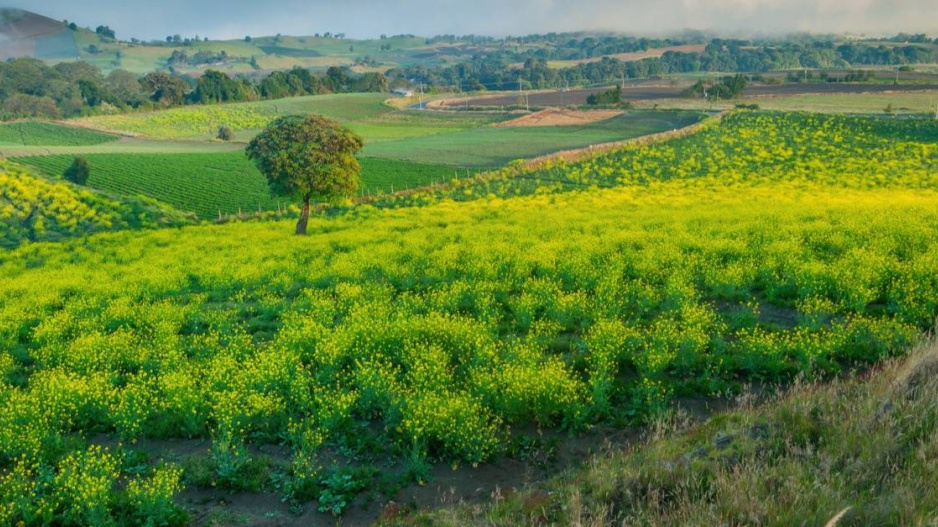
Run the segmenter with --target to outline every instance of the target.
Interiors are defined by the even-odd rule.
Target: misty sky
[[[52,0],[0,0],[0,5],[7,4],[59,19],[66,18],[84,26],[111,25],[124,40],[133,37],[145,39],[162,38],[169,34],[198,35],[219,39],[278,34],[304,35],[329,31],[346,33],[351,37],[372,37],[382,34],[412,33],[423,36],[442,34],[482,34],[500,36],[552,31],[605,30],[650,34],[690,28],[736,34],[779,33],[796,31],[865,33],[870,34],[905,32],[938,33],[938,0],[477,0]]]

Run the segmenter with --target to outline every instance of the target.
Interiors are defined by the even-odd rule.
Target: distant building
[[[409,90],[400,88],[392,91],[393,94],[408,98],[409,98],[413,97],[414,93],[412,90]]]

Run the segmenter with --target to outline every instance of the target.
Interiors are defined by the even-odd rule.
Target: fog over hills
[[[937,32],[938,24],[934,15],[935,0],[661,0],[654,2],[631,0],[582,0],[575,2],[559,0],[478,0],[471,2],[452,0],[284,0],[274,3],[258,2],[254,0],[207,0],[200,2],[173,0],[154,2],[139,0],[19,0],[19,7],[58,19],[66,18],[84,26],[108,25],[118,30],[121,38],[159,39],[169,34],[201,35],[213,38],[239,38],[245,35],[306,34],[329,31],[345,33],[352,37],[372,37],[382,34],[410,33],[419,35],[456,34],[514,35],[553,31],[602,30],[638,33],[663,33],[689,28],[732,34],[779,33],[799,31],[864,33]]]

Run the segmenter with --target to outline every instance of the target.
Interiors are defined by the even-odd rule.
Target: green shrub
[[[69,167],[65,171],[63,175],[67,181],[80,185],[84,185],[87,183],[91,170],[89,163],[84,157],[77,157]]]

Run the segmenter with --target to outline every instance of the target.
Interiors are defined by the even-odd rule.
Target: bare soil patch
[[[496,127],[542,127],[583,125],[611,119],[621,114],[620,110],[570,110],[558,108],[548,108],[543,110],[511,120],[492,124]]]
[[[552,61],[551,63],[561,67],[569,67],[601,61],[605,58],[610,58],[625,62],[636,61],[651,58],[658,58],[669,52],[692,53],[700,53],[704,51],[707,46],[703,44],[672,46],[648,49],[644,51],[631,52],[597,56],[584,59],[564,60]],[[510,67],[517,69],[523,68],[523,63],[513,63]]]
[[[607,57],[615,59],[624,62],[635,61],[650,58],[658,58],[669,52],[692,53],[699,53],[704,51],[706,46],[702,44],[697,45],[688,45],[654,48],[639,52],[622,53],[571,61],[562,61],[564,64],[575,65],[598,62]]]

